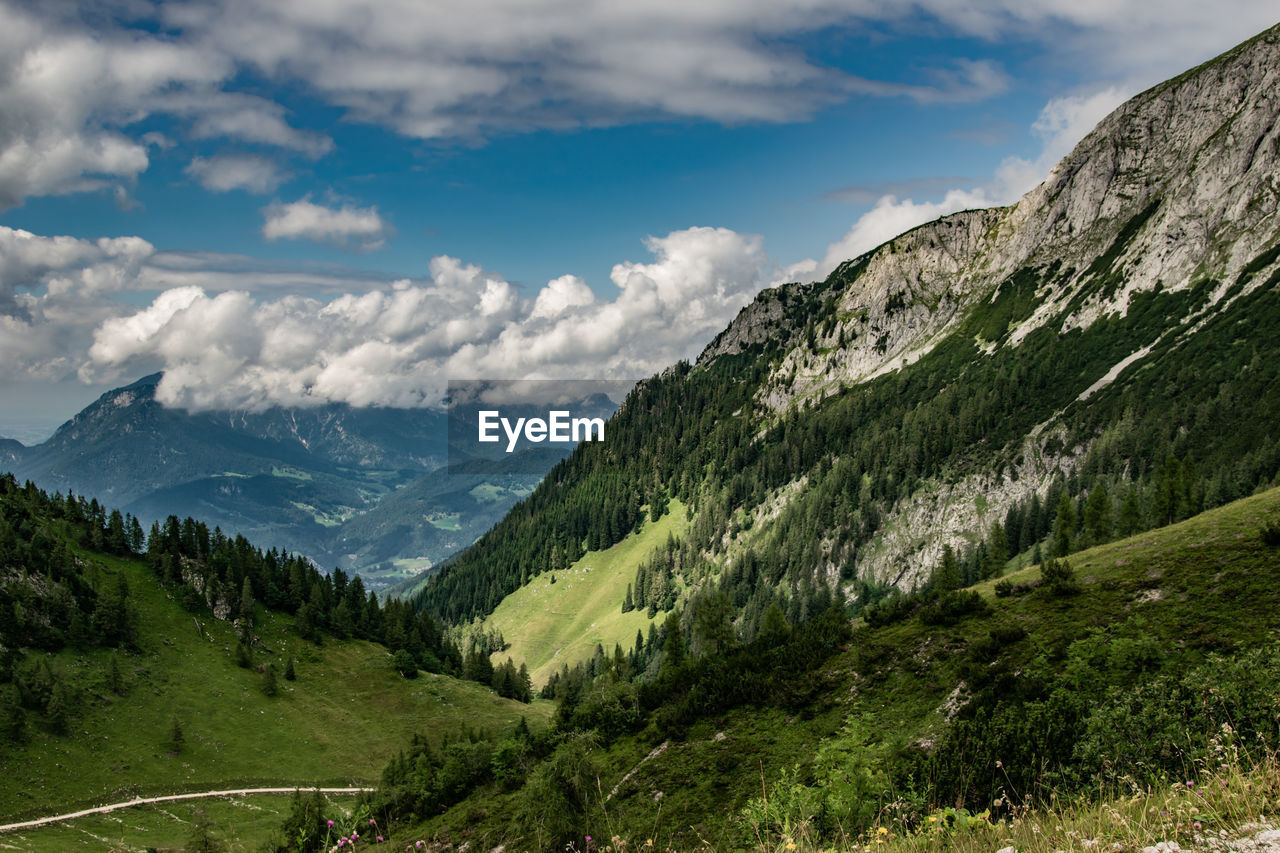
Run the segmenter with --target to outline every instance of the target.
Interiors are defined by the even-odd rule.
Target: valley
[[[106,395],[38,448],[0,447],[35,483],[0,477],[0,813],[5,823],[148,794],[301,786],[366,789],[355,797],[211,801],[205,830],[196,811],[151,806],[22,831],[35,850],[105,842],[141,850],[188,830],[274,853],[333,849],[335,827],[373,826],[388,840],[358,849],[454,851],[934,851],[1245,850],[1274,841],[1280,809],[1280,125],[1280,25],[1117,106],[1015,204],[946,214],[840,263],[824,279],[765,286],[699,354],[640,381],[608,420],[602,441],[585,442],[531,474],[500,474],[490,458],[449,467],[434,413],[332,403],[306,411],[178,413],[156,402],[157,376]],[[534,320],[551,324],[566,307],[537,298]],[[183,520],[161,510],[179,504],[201,511]],[[591,304],[566,278],[560,296]]]

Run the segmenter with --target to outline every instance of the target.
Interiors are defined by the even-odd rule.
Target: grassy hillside
[[[544,722],[550,710],[547,704],[524,705],[500,698],[486,688],[445,676],[424,674],[408,681],[392,670],[386,648],[368,642],[327,640],[319,646],[299,638],[292,617],[263,612],[256,630],[263,641],[254,654],[255,669],[239,668],[232,657],[237,642],[231,626],[203,614],[197,618],[174,603],[142,562],[83,553],[83,559],[101,563],[104,575],[124,575],[139,613],[138,653],[97,649],[28,655],[28,660],[46,660],[81,699],[66,735],[53,734],[39,722],[27,725],[27,743],[0,747],[0,818],[17,819],[148,794],[231,786],[236,783],[274,785],[373,783],[384,763],[417,732],[435,738],[464,726],[500,730],[525,715],[532,726]],[[296,659],[297,681],[279,680],[279,695],[266,697],[258,668],[272,662],[281,674],[290,656]],[[116,695],[107,684],[113,656],[122,675],[123,695]],[[185,739],[176,752],[168,739],[176,716]]]
[[[1259,531],[1280,522],[1280,489],[1271,489],[1180,523],[1071,555],[1076,591],[1053,595],[1039,580],[1038,566],[1008,575],[1013,592],[997,596],[995,580],[974,588],[987,606],[939,623],[919,608],[882,627],[855,622],[853,641],[811,675],[796,672],[797,694],[709,712],[687,725],[672,725],[671,700],[644,715],[628,735],[565,733],[580,757],[566,770],[563,747],[542,773],[574,773],[585,779],[577,832],[603,840],[617,834],[639,849],[651,838],[657,848],[780,849],[794,839],[814,848],[849,849],[870,839],[858,835],[882,825],[897,835],[916,831],[959,807],[1007,819],[1055,793],[1062,797],[1200,779],[1226,753],[1238,758],[1245,773],[1260,751],[1280,745],[1280,684],[1275,615],[1280,609],[1280,549],[1264,543]],[[535,845],[529,817],[537,812],[530,784],[509,794],[485,788],[435,821],[410,827],[397,841],[433,837]]]
[[[258,853],[276,834],[290,811],[291,795],[255,795],[251,796],[176,802],[133,807],[106,814],[89,816],[57,824],[0,834],[0,850],[16,849],[33,853],[62,853],[79,850],[92,851],[110,850],[116,853],[145,853],[149,851],[179,851],[185,849],[196,821],[207,821],[210,837],[228,853]],[[355,805],[355,797],[330,794],[327,798],[334,809],[352,810]]]
[[[673,499],[666,514],[603,551],[590,551],[564,571],[541,574],[503,599],[497,609],[480,624],[484,630],[498,629],[511,647],[492,656],[495,664],[508,658],[527,663],[535,686],[541,684],[563,664],[573,665],[591,656],[598,643],[611,653],[616,643],[630,650],[638,630],[646,634],[652,621],[662,622],[662,613],[651,620],[643,609],[622,613],[621,608],[628,586],[634,579],[637,566],[672,533],[680,537],[688,523],[684,505]]]

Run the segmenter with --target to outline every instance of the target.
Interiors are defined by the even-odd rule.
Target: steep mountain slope
[[[1128,531],[1163,524],[1251,492],[1280,469],[1280,451],[1268,425],[1280,416],[1280,215],[1280,28],[1273,28],[1213,61],[1139,95],[1106,118],[1039,186],[1011,208],[962,212],[921,226],[838,268],[826,281],[764,291],[698,359],[643,383],[618,413],[606,445],[580,448],[498,527],[448,566],[421,594],[422,605],[452,621],[485,614],[526,579],[627,534],[644,504],[676,496],[695,511],[677,574],[693,594],[715,579],[736,578],[737,629],[749,638],[761,611],[776,599],[798,618],[822,585],[836,586],[847,601],[866,600],[887,586],[917,587],[953,548],[968,579],[993,570],[992,554],[1025,552],[1037,544],[1068,551]]]
[[[155,533],[140,555],[141,532],[87,500],[52,497],[4,477],[0,479],[0,817],[0,824],[139,795],[254,786],[371,783],[383,765],[416,734],[435,742],[468,728],[507,729],[524,717],[537,729],[551,711],[547,703],[525,704],[501,698],[487,687],[435,672],[443,668],[458,673],[457,658],[434,625],[422,622],[396,601],[379,607],[356,580],[321,575],[305,561],[255,549],[245,539],[223,540],[190,519]],[[419,661],[434,672],[417,673]]]
[[[15,466],[26,452],[27,448],[18,441],[12,439],[0,438],[0,467],[11,467]]]
[[[1075,553],[1069,560],[1074,578],[1056,588],[1033,566],[953,595],[965,608],[916,607],[885,618],[859,620],[817,666],[798,668],[768,657],[789,633],[737,649],[727,658],[664,664],[634,687],[607,669],[556,713],[565,734],[558,750],[517,789],[510,784],[478,786],[472,796],[419,826],[415,820],[392,839],[402,847],[423,836],[458,845],[464,837],[521,849],[559,850],[569,841],[619,836],[632,848],[720,850],[864,850],[889,832],[909,850],[992,850],[1029,805],[1048,799],[1094,809],[1076,796],[1115,791],[1125,799],[1149,784],[1155,791],[1201,791],[1208,773],[1222,769],[1233,777],[1280,742],[1280,650],[1271,631],[1280,599],[1280,489],[1272,489],[1170,526]],[[1176,837],[1188,849],[1213,849],[1203,841],[1240,819],[1196,797],[1176,815],[1138,818],[1117,848],[1135,849]],[[1065,838],[1050,825],[1042,850],[1098,848],[1093,836]],[[982,813],[977,826],[999,830],[965,845],[964,825]],[[758,679],[766,688],[734,696],[733,687]],[[629,711],[638,718],[629,726],[618,723]],[[1273,545],[1260,531],[1277,530]]]

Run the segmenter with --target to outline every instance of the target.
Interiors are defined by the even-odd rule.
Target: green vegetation
[[[684,505],[675,500],[661,520],[645,523],[639,530],[606,550],[589,552],[559,573],[539,576],[510,595],[479,626],[483,632],[498,630],[510,647],[493,653],[495,663],[508,657],[528,664],[534,684],[543,685],[552,672],[565,665],[572,666],[589,658],[599,645],[611,654],[615,645],[630,648],[638,631],[647,632],[654,618],[642,610],[622,613],[620,606],[641,562],[670,536],[682,533],[686,523]]]
[[[879,626],[856,621],[850,637],[825,617],[793,627],[775,608],[749,641],[731,632],[719,648],[705,641],[718,624],[704,604],[667,619],[655,640],[619,660],[607,660],[559,685],[556,731],[505,748],[519,758],[516,776],[476,775],[470,797],[411,807],[417,818],[442,813],[395,838],[477,836],[542,850],[617,835],[638,849],[651,837],[658,848],[688,849],[707,843],[714,849],[849,848],[874,841],[881,826],[900,844],[940,850],[938,820],[988,841],[1050,802],[1070,803],[1071,815],[1101,816],[1097,798],[1142,791],[1149,802],[1167,794],[1169,783],[1204,785],[1227,763],[1236,780],[1266,776],[1270,752],[1280,745],[1280,648],[1271,632],[1280,603],[1280,566],[1261,532],[1280,521],[1280,489],[1274,489],[1174,525],[1075,553],[1065,565],[1058,561],[940,594],[970,596],[982,603],[940,621],[923,598]],[[379,800],[392,814],[416,786],[393,771]],[[1164,831],[1164,818],[1141,823],[1125,808],[1106,833]],[[1007,581],[1016,590],[998,597],[996,585]],[[1185,822],[1169,836],[1187,839]]]
[[[1280,469],[1280,446],[1268,426],[1280,419],[1280,398],[1267,390],[1280,383],[1280,340],[1269,331],[1280,326],[1280,281],[1206,312],[1212,281],[1176,293],[1159,290],[1133,295],[1126,314],[1104,316],[1085,329],[1061,330],[1067,310],[1020,341],[985,354],[974,341],[1001,336],[1028,312],[1039,289],[1052,287],[1066,274],[1054,266],[1019,270],[918,362],[810,405],[775,415],[755,398],[790,347],[801,344],[808,321],[850,272],[840,270],[824,283],[778,293],[792,335],[691,368],[687,363],[639,385],[611,424],[608,441],[580,446],[476,545],[443,565],[417,595],[415,604],[453,625],[489,615],[505,597],[546,572],[561,572],[586,552],[619,543],[642,523],[644,505],[676,498],[691,510],[686,548],[705,557],[679,569],[681,589],[696,589],[734,557],[759,562],[758,580],[748,594],[783,591],[802,600],[833,563],[852,581],[860,554],[873,547],[887,518],[921,492],[981,471],[999,474],[1018,465],[1032,430],[1055,420],[1065,432],[1043,445],[1048,454],[1078,445],[1087,452],[1070,476],[1062,477],[1028,522],[1029,502],[1004,519],[1007,552],[1019,553],[1052,533],[1057,557],[1111,536],[1168,523],[1250,493]],[[755,514],[777,491],[803,479],[804,487],[758,530],[750,530]],[[1145,346],[1150,353],[1089,397],[1082,393],[1117,364]],[[1086,527],[1083,504],[1101,486],[1103,493]],[[725,543],[735,538],[749,543],[749,558]],[[1071,503],[1069,515],[1057,516],[1063,497]]]
[[[145,560],[131,555],[140,532],[131,522],[82,499],[52,498],[2,477],[0,484],[0,735],[4,780],[0,785],[0,814],[14,820],[145,794],[230,787],[370,783],[387,760],[417,733],[434,743],[463,726],[497,731],[526,716],[534,730],[551,713],[548,703],[529,705],[500,698],[483,686],[417,670],[422,661],[444,667],[453,659],[443,638],[397,602],[373,609],[355,581],[321,576],[306,562],[210,534],[197,522],[172,522],[151,532]],[[415,678],[406,679],[391,667],[390,652],[409,655]],[[365,606],[353,616],[348,604],[358,598]],[[376,633],[385,645],[363,638]]]
[[[188,850],[193,830],[203,819],[216,849],[232,853],[258,853],[270,842],[280,836],[282,824],[290,814],[293,796],[286,794],[215,798],[137,806],[112,812],[0,835],[0,846],[13,845],[31,853],[65,853],[78,850],[95,851],[109,849],[123,853],[143,853],[150,850]],[[324,795],[331,813],[353,812],[357,806],[356,796]]]

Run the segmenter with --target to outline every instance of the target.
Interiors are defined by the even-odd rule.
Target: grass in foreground
[[[994,820],[986,811],[976,815],[950,809],[931,814],[921,827],[904,831],[888,823],[832,847],[818,847],[809,841],[805,827],[796,827],[792,836],[755,848],[760,851],[829,850],[887,853],[933,853],[937,851],[984,853],[1010,848],[1021,853],[1059,853],[1063,851],[1139,851],[1168,841],[1183,849],[1276,849],[1253,847],[1257,834],[1268,832],[1273,844],[1280,844],[1280,762],[1273,753],[1254,763],[1242,759],[1229,747],[1224,747],[1223,761],[1192,779],[1168,779],[1159,784],[1143,785],[1127,779],[1128,790],[1103,798],[1079,798],[1036,809],[1013,809],[1011,816]]]
[[[297,681],[278,680],[279,695],[264,696],[262,673],[235,665],[233,627],[204,613],[194,616],[172,601],[143,564],[94,555],[90,558],[127,577],[133,603],[139,609],[140,653],[69,649],[48,657],[50,664],[81,697],[66,735],[51,734],[35,718],[28,722],[26,744],[1,747],[0,756],[0,823],[149,795],[237,787],[373,784],[388,760],[418,732],[434,739],[466,727],[499,731],[525,716],[531,726],[544,726],[552,710],[550,702],[524,705],[499,697],[483,686],[431,674],[407,681],[392,670],[385,648],[366,641],[328,641],[319,647],[296,636],[292,618],[260,611],[254,665],[274,664],[280,674],[291,656],[296,660]],[[124,693],[118,696],[106,686],[113,654],[123,675]],[[183,732],[183,744],[176,750],[169,738],[175,716]]]
[[[107,849],[121,853],[144,853],[148,851],[180,851],[186,848],[194,823],[201,819],[208,821],[210,837],[227,853],[248,853],[260,850],[277,832],[290,811],[291,796],[274,794],[174,802],[134,807],[31,829],[0,834],[0,850],[20,850],[32,853],[62,853],[75,850],[98,851]],[[335,811],[348,811],[355,805],[355,797],[327,795],[328,802]]]

